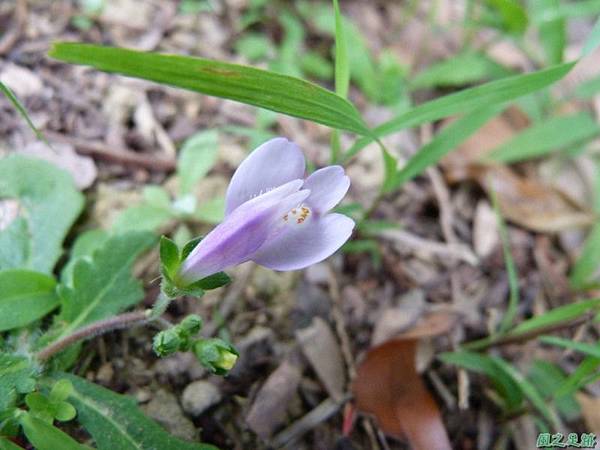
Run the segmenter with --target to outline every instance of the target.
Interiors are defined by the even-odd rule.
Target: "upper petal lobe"
[[[275,138],[266,142],[254,150],[240,165],[234,174],[229,185],[226,196],[226,215],[230,214],[234,209],[250,199],[292,180],[303,178],[305,170],[305,162],[303,154],[297,145],[284,138]]]
[[[350,179],[345,174],[344,169],[340,166],[329,166],[318,170],[313,173],[306,179],[303,187],[311,190],[311,194],[306,202],[319,213],[325,213],[338,204],[348,191],[350,184]]]

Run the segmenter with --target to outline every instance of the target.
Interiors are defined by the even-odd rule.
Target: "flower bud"
[[[193,352],[203,366],[212,372],[219,375],[224,375],[233,368],[239,355],[238,351],[230,344],[218,338],[206,339],[197,341],[193,346]]]
[[[196,334],[201,330],[203,323],[202,318],[196,314],[192,314],[184,318],[178,326],[185,334],[192,336]]]
[[[170,355],[178,351],[182,345],[182,341],[176,329],[172,328],[160,332],[154,337],[153,342],[153,349],[157,355],[161,357]]]

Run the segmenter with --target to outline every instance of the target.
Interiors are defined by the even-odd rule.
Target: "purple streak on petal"
[[[237,207],[252,198],[292,180],[303,178],[305,170],[305,162],[303,154],[297,145],[284,138],[274,138],[261,145],[250,154],[240,165],[234,174],[229,185],[226,196],[226,215],[230,214]]]
[[[347,192],[350,185],[350,179],[345,175],[344,170],[341,166],[329,166],[316,171],[307,178],[303,188],[310,189],[311,193],[306,203],[317,212],[322,214],[328,211],[340,202]]]
[[[321,217],[303,226],[289,226],[277,238],[267,241],[256,253],[252,258],[255,262],[271,269],[285,271],[301,269],[321,261],[328,257],[341,247],[349,238],[354,227],[354,221],[344,215],[332,213]]]
[[[197,246],[182,264],[179,274],[180,279],[186,283],[190,283],[220,271],[227,267],[243,263],[251,258],[255,251],[261,247],[269,236],[276,234],[276,230],[281,226],[282,218],[284,214],[304,201],[310,194],[309,190],[299,190],[302,184],[302,180],[294,180],[249,201],[237,208],[220,224],[209,233]]]

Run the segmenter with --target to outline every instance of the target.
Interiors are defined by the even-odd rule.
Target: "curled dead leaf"
[[[444,450],[452,448],[438,407],[416,370],[415,363],[417,340],[409,339],[407,340],[393,340],[371,349],[359,367],[352,387],[358,409],[376,416],[379,425],[384,432],[395,437],[406,437],[414,450]]]
[[[594,215],[572,199],[565,193],[555,188],[545,185],[533,178],[524,179],[505,166],[496,166],[479,170],[476,178],[490,196],[493,190],[496,194],[501,212],[508,219],[515,223],[532,230],[542,232],[556,232],[571,228],[591,225],[594,221]]]

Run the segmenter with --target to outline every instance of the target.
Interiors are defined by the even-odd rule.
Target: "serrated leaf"
[[[11,269],[0,271],[0,332],[25,326],[42,317],[59,305],[59,299],[55,292],[56,282],[53,277],[37,272],[26,270]]]
[[[0,199],[13,199],[18,202],[19,214],[9,225],[0,228],[0,270],[12,268],[24,268],[46,273],[50,273],[62,252],[62,242],[68,231],[79,214],[83,205],[83,197],[75,188],[71,177],[65,172],[44,161],[15,155],[0,159]]]
[[[191,192],[198,181],[204,177],[217,161],[218,151],[218,133],[214,130],[200,132],[187,139],[184,143],[179,153],[177,167],[177,172],[179,176],[179,189],[181,194],[186,194]]]
[[[32,379],[36,372],[30,361],[25,357],[16,355],[4,354],[0,354],[0,412],[9,408],[16,398],[17,393],[25,393],[34,389],[35,385]]]
[[[250,67],[200,58],[152,53],[85,44],[60,42],[54,44],[49,53],[51,57],[70,63],[90,65],[104,71],[113,72],[179,87],[213,96],[226,98],[309,120],[336,128],[352,131],[361,134],[370,134],[368,129],[357,110],[351,103],[335,94],[315,84],[296,78]]]
[[[27,438],[34,446],[38,450],[85,450],[90,448],[79,443],[62,431],[54,426],[27,413],[21,416],[20,422]]]
[[[542,89],[563,78],[574,66],[576,61],[555,66],[535,72],[505,78],[467,89],[421,104],[378,126],[372,130],[373,134],[379,138],[402,130],[446,117],[471,111],[476,108],[505,103],[525,95]],[[372,137],[365,137],[358,140],[346,153],[345,160],[353,156],[373,141]]]
[[[65,284],[71,284],[72,271],[75,263],[82,258],[91,258],[94,252],[103,246],[110,236],[107,231],[100,229],[93,229],[84,232],[78,235],[72,248],[69,260],[61,272],[61,281]]]
[[[70,374],[59,374],[60,378],[66,378],[72,382],[74,389],[69,398],[78,411],[78,420],[94,439],[98,450],[218,450],[211,445],[187,442],[170,435],[162,428],[143,414],[133,398],[117,394],[109,390]]]
[[[546,121],[534,125],[521,132],[491,152],[486,158],[495,162],[512,163],[544,155],[549,152],[580,143],[600,134],[600,127],[592,117],[585,111],[571,115],[554,117]]]
[[[102,247],[95,252],[91,260],[81,259],[76,262],[74,267],[71,285],[62,284],[59,289],[62,306],[60,314],[56,318],[57,329],[52,330],[50,335],[52,340],[60,339],[70,334],[75,330],[95,321],[104,319],[116,314],[137,303],[143,298],[143,291],[140,282],[134,279],[131,273],[133,264],[140,254],[154,244],[156,238],[150,233],[136,233],[132,232],[112,237],[106,241]]]

